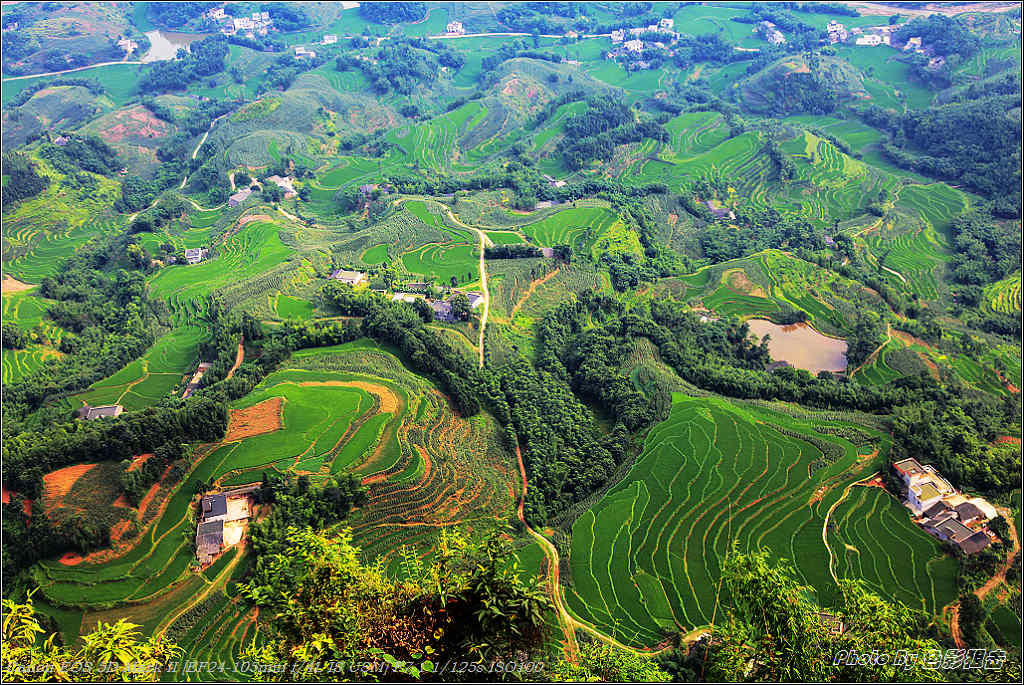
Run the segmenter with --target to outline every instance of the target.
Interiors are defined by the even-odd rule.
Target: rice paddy
[[[803,580],[815,588],[824,607],[835,599],[836,585],[829,568],[838,535],[853,537],[853,523],[873,532],[873,544],[862,543],[861,562],[836,564],[836,577],[864,578],[874,590],[932,611],[955,598],[952,572],[956,561],[942,557],[937,543],[910,522],[909,514],[885,492],[846,487],[868,473],[862,455],[875,449],[888,450],[888,439],[876,431],[854,426],[834,415],[813,419],[798,419],[714,398],[700,399],[675,394],[670,417],[650,431],[641,454],[627,476],[573,525],[570,561],[573,586],[564,594],[574,614],[627,644],[647,646],[659,643],[665,630],[686,631],[711,623],[721,562],[733,539],[745,550],[763,547],[793,562]],[[828,530],[828,546],[822,540]]]

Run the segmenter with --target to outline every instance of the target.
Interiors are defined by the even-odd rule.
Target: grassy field
[[[846,535],[854,520],[873,531],[874,546],[863,545],[863,564],[836,566],[836,577],[862,577],[875,591],[933,611],[954,598],[953,575],[955,560],[941,558],[937,543],[910,523],[909,514],[884,492],[845,488],[856,478],[868,475],[876,462],[859,457],[880,448],[883,459],[888,450],[888,440],[882,433],[846,422],[841,416],[826,414],[816,420],[801,419],[716,399],[698,399],[676,394],[669,418],[650,431],[642,453],[627,476],[573,524],[570,564],[573,585],[565,596],[574,614],[629,644],[650,645],[660,642],[662,630],[689,630],[709,623],[715,611],[716,586],[722,558],[734,539],[742,549],[768,548],[774,555],[792,560],[803,580],[815,588],[825,607],[835,599],[836,585],[828,566],[838,541],[823,542],[823,529]],[[830,523],[837,507],[843,514],[837,527]],[[850,512],[868,506],[858,517]]]

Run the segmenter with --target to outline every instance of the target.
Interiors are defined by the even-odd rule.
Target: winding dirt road
[[[483,311],[481,315],[478,349],[480,369],[484,364],[484,346],[485,332],[489,311],[490,296],[487,281],[487,274],[485,262],[485,248],[493,245],[491,239],[480,229],[464,223],[455,216],[450,208],[446,208],[448,218],[454,223],[460,226],[473,231],[477,234],[480,240],[480,253],[479,266],[483,296]]]

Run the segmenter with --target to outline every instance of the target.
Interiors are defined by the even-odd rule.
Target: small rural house
[[[434,316],[435,320],[451,323],[455,321],[454,315],[452,309],[451,303],[447,301],[439,300],[431,303],[431,307],[434,312]]]
[[[416,295],[409,293],[397,292],[392,296],[392,301],[401,302],[411,303],[418,299]]]
[[[449,35],[465,35],[466,32],[463,23],[458,21],[450,21],[446,26],[446,33]]]
[[[637,53],[641,52],[643,48],[643,41],[636,39],[628,41],[624,42],[624,47],[627,51]]]
[[[185,250],[184,254],[186,262],[189,264],[197,264],[204,260],[208,256],[209,252],[207,248],[190,248]]]
[[[474,309],[483,304],[484,300],[482,293],[476,292],[467,292],[466,295],[469,301],[471,309]]]
[[[240,205],[243,202],[250,196],[252,192],[250,188],[244,188],[229,197],[228,206],[233,207]]]
[[[922,46],[922,39],[919,37],[910,37],[907,41],[903,48],[903,51],[908,51],[913,50],[917,51],[921,50]]]
[[[364,283],[368,283],[368,276],[365,272],[337,269],[330,276],[331,279],[338,280],[354,287]]]
[[[611,31],[611,40],[613,44],[619,44],[624,42],[625,38],[625,30],[621,29]]]
[[[856,39],[855,44],[861,46],[877,46],[882,44],[883,40],[881,36],[874,34],[860,36]]]
[[[284,192],[284,198],[287,199],[294,197],[297,195],[293,185],[293,179],[289,177],[281,177],[277,175],[268,176],[266,180],[280,187]]]
[[[322,44],[325,45],[336,44],[338,40],[337,35],[333,34],[326,34],[322,40]]]
[[[240,542],[247,528],[247,524],[252,515],[253,494],[259,487],[254,485],[219,493],[206,495],[200,499],[200,509],[197,524],[196,542],[197,558],[201,566],[205,566],[212,562],[223,550]]]
[[[932,535],[956,545],[964,554],[973,554],[987,547],[993,538],[986,526],[987,522],[999,515],[990,503],[980,497],[968,498],[958,492],[931,466],[923,466],[915,459],[906,459],[892,464],[907,489],[907,505],[915,515],[917,523]]]
[[[294,56],[298,59],[304,59],[308,58],[311,59],[316,57],[315,51],[310,50],[302,46],[296,46],[294,49]]]
[[[105,405],[93,407],[86,405],[81,408],[78,412],[78,417],[87,420],[92,420],[100,418],[114,418],[120,415],[123,411],[122,405],[116,404],[112,405]]]
[[[658,29],[662,31],[674,31],[674,20],[671,18],[663,18],[659,20]]]

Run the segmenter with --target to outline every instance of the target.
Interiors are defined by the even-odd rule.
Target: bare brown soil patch
[[[507,95],[513,95],[516,91],[516,87],[520,84],[520,80],[517,78],[512,78],[507,82],[506,86],[502,89],[502,94]]]
[[[120,542],[124,536],[131,528],[132,524],[130,520],[126,519],[120,519],[111,529],[110,533],[111,541],[114,543]]]
[[[144,453],[133,458],[132,462],[127,469],[127,471],[134,471],[142,467],[142,466],[147,460],[154,455],[151,453]]]
[[[44,484],[42,501],[44,512],[48,513],[63,504],[64,498],[78,479],[98,465],[94,463],[89,464],[79,464],[67,467],[44,475],[43,480]]]
[[[101,131],[100,135],[109,142],[119,142],[130,136],[144,138],[158,138],[166,135],[170,130],[170,125],[154,116],[149,110],[141,106],[142,105],[115,113],[111,116],[117,123]]]
[[[122,508],[130,508],[130,503],[127,498],[126,495],[122,494],[112,503],[112,506]]]
[[[729,287],[740,294],[762,297],[767,296],[762,288],[748,277],[742,269],[727,271],[726,283]]]
[[[893,336],[896,337],[909,344],[914,344],[919,345],[928,349],[931,349],[931,345],[923,340],[903,331],[894,329],[892,332]]]
[[[376,396],[380,403],[380,412],[394,414],[398,412],[400,405],[399,397],[390,389],[382,385],[364,381],[310,381],[300,383],[301,386],[329,386],[352,387],[360,389]]]
[[[1003,435],[1005,436],[998,436],[995,441],[996,444],[1012,444],[1021,445],[1021,439],[1017,437]]]
[[[231,410],[228,431],[223,441],[230,442],[278,430],[282,427],[282,409],[285,400],[281,397],[273,397],[250,407],[238,410]]]
[[[272,221],[272,219],[269,215],[263,214],[255,214],[241,217],[238,223],[238,227],[241,227],[249,223],[256,221]]]
[[[2,294],[15,293],[24,291],[33,288],[33,285],[24,283],[8,275],[5,275],[2,282]]]
[[[668,216],[668,225],[674,227],[677,222],[679,217],[678,214],[670,213]]]

